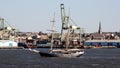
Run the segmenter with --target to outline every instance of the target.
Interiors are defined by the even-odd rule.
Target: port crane
[[[65,11],[65,7],[64,4],[62,4],[60,5],[61,11],[61,18],[62,24],[61,33],[61,37],[60,41],[63,41],[63,35],[64,31],[69,29],[69,32],[74,33],[75,30],[79,30],[79,34],[81,35],[80,32],[81,34],[81,29],[83,29],[77,26],[77,24],[72,20],[74,19],[71,19],[69,15],[67,16]],[[81,36],[79,36],[80,40],[81,38]],[[71,25],[71,23],[73,24],[75,25]]]
[[[14,33],[15,36],[15,30],[12,26],[8,24],[6,20],[4,18],[0,18],[0,32],[3,34],[0,34],[0,37],[3,41],[5,39],[9,39],[10,33]],[[8,38],[4,37],[4,33],[5,35],[7,32]]]

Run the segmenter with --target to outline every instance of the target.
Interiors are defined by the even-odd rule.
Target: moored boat
[[[37,47],[34,43],[34,39],[33,39],[29,37],[26,42],[27,42],[27,48],[37,48]]]

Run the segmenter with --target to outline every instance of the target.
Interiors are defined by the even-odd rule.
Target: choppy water
[[[54,57],[50,58],[40,57],[41,56],[37,53],[35,53],[31,51],[23,49],[0,49],[0,68],[120,68],[119,65],[120,67],[120,49],[87,49],[85,50],[85,54],[82,56],[78,58],[62,58]],[[40,50],[45,51],[48,49],[37,49]]]

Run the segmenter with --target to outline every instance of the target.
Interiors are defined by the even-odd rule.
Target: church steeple
[[[99,26],[98,33],[101,34],[102,34],[101,23],[101,21],[99,21]]]

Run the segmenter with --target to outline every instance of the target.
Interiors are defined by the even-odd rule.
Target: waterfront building
[[[86,40],[85,39],[84,45],[87,46],[111,46],[120,47],[120,37],[119,39],[120,35],[120,32],[102,32],[101,23],[100,21],[99,26],[98,32],[92,33],[90,33],[88,37],[91,38]]]

